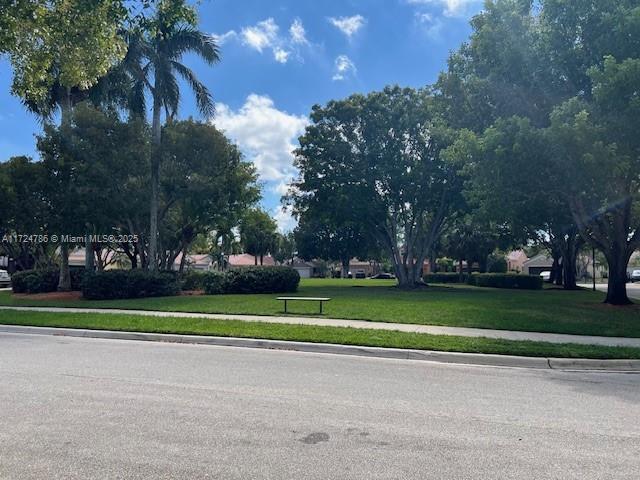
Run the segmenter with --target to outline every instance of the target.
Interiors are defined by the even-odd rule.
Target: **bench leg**
[[[322,301],[318,302],[320,303],[320,314],[324,313],[323,312],[323,303]]]
[[[284,300],[284,313],[287,313],[287,300]]]

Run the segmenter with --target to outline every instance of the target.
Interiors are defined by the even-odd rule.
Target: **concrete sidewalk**
[[[437,335],[446,335],[468,337],[479,337],[520,341],[533,341],[559,344],[568,343],[590,345],[635,347],[640,349],[640,338],[590,336],[486,329],[393,323],[338,319],[302,317],[219,314],[113,309],[47,307],[32,307],[0,306],[0,310],[65,313],[106,314],[117,314],[183,318],[194,318],[218,320],[237,320],[251,322],[340,327],[407,332]]]

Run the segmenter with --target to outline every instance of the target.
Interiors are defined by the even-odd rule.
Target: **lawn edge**
[[[42,327],[0,324],[0,332],[11,334],[45,335],[103,339],[123,340],[249,348],[324,354],[330,354],[379,358],[409,360],[468,365],[553,370],[588,371],[599,371],[627,373],[640,373],[640,360],[629,359],[625,360],[615,359],[602,360],[596,359],[577,359],[542,357],[531,357],[519,356],[406,349],[305,342],[249,338],[136,332],[54,327]]]

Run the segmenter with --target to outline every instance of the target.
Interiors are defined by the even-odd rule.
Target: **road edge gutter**
[[[0,333],[61,336],[87,338],[143,341],[232,347],[251,348],[370,357],[379,358],[427,361],[441,363],[553,370],[586,371],[600,371],[626,373],[640,373],[640,360],[615,360],[573,359],[513,356],[503,355],[388,348],[320,343],[229,337],[136,332],[11,325],[0,325]]]

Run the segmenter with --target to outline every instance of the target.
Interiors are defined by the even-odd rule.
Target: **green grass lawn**
[[[640,306],[616,307],[603,305],[604,294],[599,292],[581,291],[566,292],[562,290],[522,291],[481,288],[466,286],[434,286],[414,291],[402,291],[394,287],[394,281],[323,279],[302,280],[297,296],[330,296],[332,301],[325,304],[325,317],[407,323],[593,335],[640,337]],[[277,295],[240,295],[188,296],[106,301],[61,301],[15,298],[8,292],[0,292],[0,305],[91,307],[236,314],[282,315],[283,303],[276,300]],[[291,315],[317,315],[317,304],[290,303]]]
[[[355,345],[460,352],[568,358],[619,359],[640,359],[640,348],[608,347],[568,344],[559,345],[541,342],[529,342],[433,335],[336,327],[323,327],[220,320],[150,317],[116,314],[56,313],[0,311],[0,324],[42,326],[163,333],[170,333],[271,339]]]

